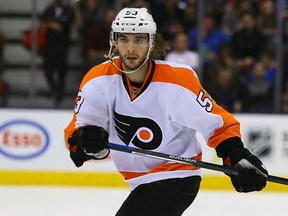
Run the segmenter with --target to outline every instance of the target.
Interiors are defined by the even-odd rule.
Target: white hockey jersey
[[[67,140],[78,127],[84,125],[97,125],[106,129],[109,134],[109,141],[113,143],[161,152],[178,156],[201,160],[202,156],[201,146],[196,137],[196,131],[202,133],[210,147],[216,148],[222,141],[232,137],[240,137],[240,124],[232,115],[220,107],[216,103],[202,87],[194,71],[185,65],[157,60],[149,60],[150,69],[144,82],[140,88],[132,86],[127,76],[119,71],[108,61],[92,68],[86,75],[81,83],[72,121],[65,130],[65,138],[68,146]],[[132,190],[140,184],[147,183],[163,179],[201,175],[199,168],[192,166],[178,163],[174,163],[111,150],[112,159],[116,167],[130,185]],[[114,58],[115,63],[121,68],[121,62],[119,58]]]

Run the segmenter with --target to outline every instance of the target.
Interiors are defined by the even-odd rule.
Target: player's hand
[[[106,158],[109,155],[110,151],[108,147],[108,133],[103,128],[96,126],[92,126],[88,125],[90,126],[82,126],[78,128],[68,140],[68,142],[70,146],[70,157],[77,167],[79,167],[83,165],[84,161],[92,159],[98,160]]]
[[[77,133],[78,131],[78,140],[79,144],[83,150],[87,155],[95,157],[97,159],[103,159],[107,157],[109,155],[110,151],[108,145],[108,138],[109,136],[107,131],[101,127],[96,126],[92,126],[88,125],[90,126],[83,126],[79,128],[78,127]]]
[[[252,154],[248,149],[244,148],[238,148],[231,150],[231,151],[224,159],[224,164],[240,169],[239,175],[229,175],[231,179],[232,183],[237,192],[242,192],[261,191],[266,185],[266,180],[268,176],[268,172],[262,163],[259,158]]]

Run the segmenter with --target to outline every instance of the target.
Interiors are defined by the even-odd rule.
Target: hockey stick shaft
[[[113,143],[109,143],[109,148],[113,150],[129,153],[142,156],[163,160],[176,162],[184,164],[196,166],[202,168],[211,170],[215,171],[219,171],[227,174],[238,175],[239,173],[239,169],[231,167],[216,164],[202,161],[195,160],[188,158],[157,152],[125,146]],[[270,175],[267,177],[267,181],[268,181],[280,184],[288,185],[288,179],[280,177]]]

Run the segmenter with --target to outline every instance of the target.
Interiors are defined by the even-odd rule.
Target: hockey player
[[[124,146],[130,146],[200,160],[202,155],[201,146],[196,138],[196,131],[203,134],[209,146],[215,149],[218,155],[226,165],[241,168],[240,175],[230,175],[233,185],[238,192],[261,191],[266,185],[266,178],[268,174],[261,161],[242,145],[239,122],[235,118],[216,103],[202,87],[195,72],[189,66],[158,60],[166,53],[166,44],[156,31],[156,25],[151,15],[146,8],[124,8],[117,15],[111,27],[110,51],[107,57],[108,61],[94,67],[84,77],[80,86],[72,120],[65,130],[65,137],[67,145],[70,150],[70,156],[77,167],[82,166],[85,161],[93,159],[98,160],[106,158],[110,153],[115,165],[131,188],[131,192],[115,216],[180,216],[191,204],[197,195],[201,180],[201,170],[197,167],[155,159],[109,150],[108,142],[117,143]]]

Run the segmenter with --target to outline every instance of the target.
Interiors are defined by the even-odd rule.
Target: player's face
[[[123,69],[126,71],[131,71],[137,69],[144,61],[147,55],[148,50],[149,48],[148,35],[146,34],[123,34],[119,33],[117,39],[117,41],[116,46],[119,53],[119,55],[123,63]]]

